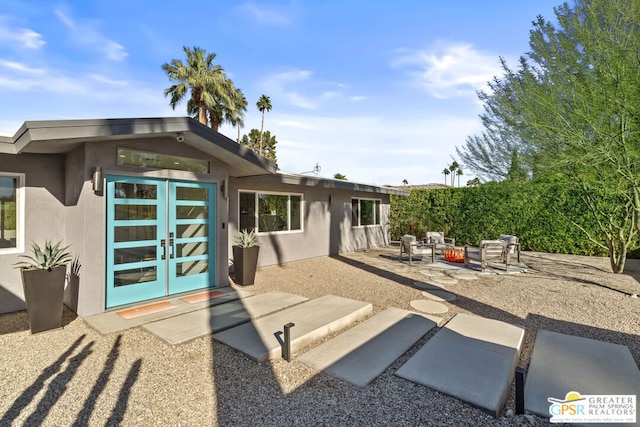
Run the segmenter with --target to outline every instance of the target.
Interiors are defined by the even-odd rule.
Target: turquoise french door
[[[107,308],[214,286],[215,280],[215,184],[158,179],[107,175],[107,276],[106,303]]]

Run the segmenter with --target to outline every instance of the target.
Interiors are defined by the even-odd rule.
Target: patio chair
[[[444,236],[444,232],[426,231],[424,238],[424,243],[431,243],[435,244],[436,253],[437,252],[443,253],[443,250],[447,248],[455,248],[455,238],[448,238]]]
[[[476,247],[464,246],[464,263],[466,267],[471,259],[472,260],[480,262],[481,271],[484,271],[490,262],[497,262],[505,264],[505,270],[508,272],[510,261],[510,254],[507,250],[507,243],[501,240],[481,240],[478,248]]]
[[[512,235],[508,235],[502,234],[499,236],[499,240],[504,241],[507,245],[507,250],[511,255],[515,254],[517,258],[517,262],[520,263],[520,247],[519,238]]]
[[[418,243],[415,236],[411,235],[404,235],[402,238],[400,248],[400,261],[402,261],[403,252],[404,253],[408,254],[409,260],[409,264],[412,265],[412,256],[417,256],[421,257],[424,255],[430,255],[432,264],[435,260],[435,255],[434,244],[428,244],[424,245]]]

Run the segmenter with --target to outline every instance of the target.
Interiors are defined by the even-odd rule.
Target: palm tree
[[[445,175],[445,187],[447,184],[447,176],[451,173],[449,169],[450,168],[444,168],[442,173]]]
[[[340,173],[336,173],[335,175],[334,173],[334,179],[343,180],[347,180],[347,177],[344,175]]]
[[[454,172],[459,168],[459,164],[454,160],[452,164],[449,166],[449,170],[452,174],[451,181],[451,187],[453,187],[455,183],[455,176]]]
[[[197,107],[199,123],[207,125],[207,108],[216,104],[216,99],[223,103],[230,103],[229,95],[226,89],[230,81],[224,73],[221,66],[212,64],[216,53],[207,54],[205,50],[198,47],[192,48],[182,47],[187,57],[186,64],[180,60],[176,59],[162,65],[162,69],[166,72],[169,80],[176,83],[164,91],[165,97],[171,95],[170,104],[174,110],[177,104],[190,92],[192,104],[187,106],[188,112]]]
[[[408,181],[407,179],[403,179],[403,180],[402,182],[404,186],[408,185]]]
[[[244,113],[247,109],[247,102],[246,98],[242,92],[238,89],[234,100],[236,108],[231,113],[228,118],[229,123],[237,128],[238,135],[237,142],[240,143],[240,130],[244,125]]]
[[[217,132],[222,123],[227,122],[234,126],[238,126],[238,143],[240,139],[240,127],[245,125],[243,119],[247,104],[246,99],[240,90],[233,87],[233,83],[229,79],[225,89],[228,100],[226,103],[218,97],[214,97],[214,104],[207,107],[207,111],[211,128]],[[189,104],[189,109],[192,114],[197,114],[198,109],[194,102],[190,99]]]
[[[264,125],[264,112],[266,111],[268,112],[272,110],[272,106],[269,97],[263,94],[260,97],[256,104],[257,108],[262,114],[262,118],[260,142],[259,147],[260,153],[262,150],[262,136]]]
[[[458,187],[460,187],[460,178],[463,174],[463,170],[460,168],[458,168],[457,173],[456,172],[458,179]]]

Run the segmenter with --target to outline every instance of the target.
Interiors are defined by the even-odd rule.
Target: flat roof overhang
[[[346,180],[342,180],[303,175],[278,172],[273,174],[260,176],[247,177],[247,179],[258,179],[263,182],[277,183],[334,189],[350,191],[358,191],[381,194],[389,194],[403,196],[408,196],[411,192],[394,187],[381,186],[352,182]]]
[[[138,118],[71,120],[41,121],[26,121],[11,139],[5,137],[0,140],[0,153],[17,154],[26,153],[49,154],[63,154],[71,151],[85,142],[93,142],[150,138],[183,138],[182,142],[216,158],[229,165],[229,176],[240,177],[262,175],[275,173],[277,169],[276,165],[236,142],[188,117],[169,117],[167,118]]]

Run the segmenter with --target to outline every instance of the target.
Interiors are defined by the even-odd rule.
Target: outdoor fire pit
[[[464,261],[464,250],[461,248],[447,248],[449,249],[444,249],[444,259],[449,262],[459,263],[463,263]]]

